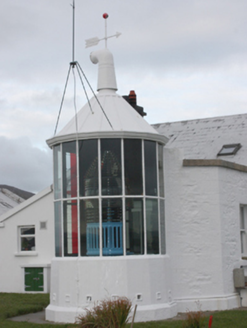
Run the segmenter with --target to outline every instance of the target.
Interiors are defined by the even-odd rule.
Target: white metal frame
[[[142,155],[142,173],[143,191],[143,195],[130,195],[126,196],[125,191],[125,183],[124,178],[125,174],[124,167],[124,140],[129,138],[119,138],[121,141],[121,154],[122,176],[122,194],[109,196],[107,195],[102,195],[101,190],[101,138],[97,138],[98,154],[98,180],[99,194],[96,196],[85,196],[81,197],[79,191],[79,143],[79,139],[66,141],[69,142],[73,141],[76,143],[77,187],[77,196],[70,198],[64,198],[63,191],[63,159],[62,155],[63,149],[63,143],[60,144],[60,159],[61,167],[60,167],[62,176],[61,181],[61,199],[54,199],[54,202],[60,202],[61,218],[61,231],[62,235],[61,237],[62,257],[64,257],[64,243],[63,204],[64,201],[73,200],[77,200],[78,240],[78,256],[81,257],[80,236],[80,201],[87,199],[98,199],[99,205],[99,216],[100,238],[99,242],[100,248],[100,252],[99,256],[103,257],[102,250],[102,199],[109,198],[118,198],[122,199],[122,213],[123,235],[123,256],[126,256],[126,219],[125,214],[126,198],[138,198],[143,200],[143,215],[144,237],[144,255],[147,255],[147,237],[146,214],[146,198],[153,199],[157,199],[158,207],[159,244],[159,254],[161,254],[161,235],[160,202],[166,198],[160,196],[160,188],[158,160],[159,160],[159,146],[160,144],[158,140],[141,139]],[[145,188],[145,178],[144,141],[147,140],[156,142],[156,155],[157,187],[157,196],[147,196]],[[113,139],[111,136],[106,139]],[[55,174],[55,165],[53,170]],[[156,257],[158,254],[154,254]]]

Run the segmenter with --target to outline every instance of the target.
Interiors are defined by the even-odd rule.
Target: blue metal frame
[[[123,247],[122,226],[122,222],[113,222],[110,221],[102,223],[102,236],[103,256],[110,256],[123,255]],[[88,223],[86,231],[87,241],[87,256],[95,256],[99,255],[99,223]]]

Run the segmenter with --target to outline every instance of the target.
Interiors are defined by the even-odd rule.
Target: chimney
[[[129,103],[132,107],[136,108],[135,107],[137,103],[136,94],[134,90],[131,90],[129,94]]]
[[[137,98],[136,94],[134,90],[131,90],[128,96],[123,96],[124,99],[139,113],[142,117],[148,115],[144,112],[143,107],[137,105]]]

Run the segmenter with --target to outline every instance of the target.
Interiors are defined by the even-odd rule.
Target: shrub
[[[86,309],[86,314],[78,317],[78,321],[79,327],[84,328],[125,328],[127,324],[132,305],[130,300],[124,297],[121,297],[113,301],[108,299],[106,300],[100,301],[98,305],[96,305],[91,309]]]
[[[183,328],[202,328],[206,327],[206,318],[202,311],[201,310],[200,304],[197,304],[197,305],[199,309],[198,311],[188,311],[186,314],[186,318],[183,323]]]

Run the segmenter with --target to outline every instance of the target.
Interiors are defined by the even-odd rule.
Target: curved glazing
[[[57,257],[82,256],[125,256],[150,254],[165,254],[164,187],[163,160],[163,145],[153,141],[138,139],[113,139],[107,138],[73,141],[67,142],[54,146],[54,180],[55,224],[55,251]]]

